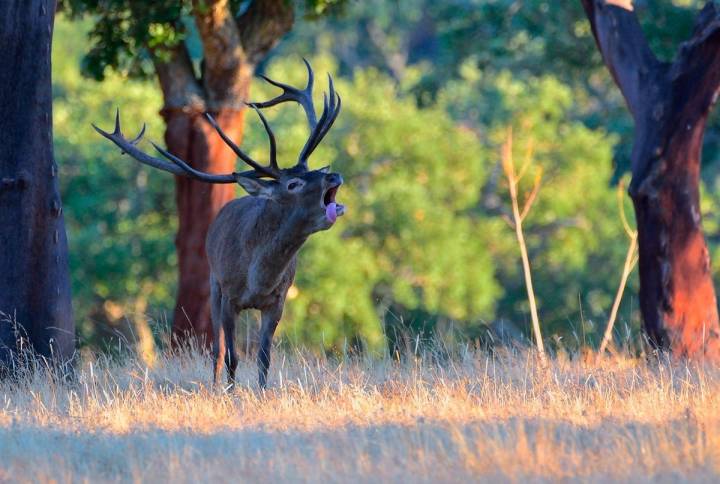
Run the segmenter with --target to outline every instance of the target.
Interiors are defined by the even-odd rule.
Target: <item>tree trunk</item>
[[[212,343],[212,330],[209,302],[209,267],[205,251],[205,238],[210,225],[221,208],[236,196],[236,185],[204,183],[185,177],[176,177],[176,201],[178,209],[179,227],[175,242],[178,256],[179,280],[177,299],[173,322],[173,340],[175,344],[184,344],[194,337],[204,348]],[[165,138],[168,149],[198,169],[209,173],[230,173],[236,170],[234,153],[226,146],[201,113],[188,113],[176,110],[167,110],[163,112],[167,125]],[[212,113],[224,131],[239,144],[242,136],[244,110],[227,109]]]
[[[183,159],[195,168],[212,173],[230,173],[236,171],[236,158],[203,116],[206,111],[214,116],[223,130],[239,145],[241,141],[245,108],[244,102],[248,101],[250,82],[257,64],[291,27],[294,19],[293,5],[283,0],[267,0],[251,3],[242,15],[235,19],[228,0],[194,0],[194,17],[203,47],[202,73],[198,79],[185,44],[180,44],[171,49],[170,61],[155,60],[155,67],[164,98],[163,116],[166,122],[165,140],[169,151]],[[209,226],[223,205],[235,197],[235,185],[213,185],[176,176],[176,197],[180,227],[176,239],[179,268],[179,282],[176,307],[174,312],[172,344],[176,348],[195,341],[202,347],[209,348],[212,342],[209,300],[209,267],[205,252],[205,240]]]
[[[18,348],[18,336],[29,343],[39,355],[68,359],[73,355],[75,333],[72,312],[66,235],[58,186],[58,168],[53,158],[51,74],[51,46],[55,7],[55,0],[3,0],[0,4],[0,133],[0,364],[6,369]],[[20,333],[12,329],[15,321]]]
[[[700,166],[702,143],[706,120],[720,87],[720,14],[710,1],[699,14],[692,37],[682,45],[673,64],[659,62],[650,50],[629,0],[582,0],[603,59],[621,90],[635,121],[635,134],[630,194],[634,202],[638,231],[640,282],[640,304],[644,328],[651,342],[658,348],[669,349],[677,356],[720,359],[720,325],[708,249],[703,234],[699,201]]]
[[[706,355],[715,358],[720,357],[720,345],[717,307],[709,255],[702,229],[699,202],[700,156],[705,120],[691,127],[676,126],[667,131],[673,132],[659,166],[660,172],[645,179],[656,177],[655,186],[640,188],[642,182],[634,184],[631,188],[638,226],[640,255],[640,301],[645,331],[657,347],[672,349],[674,354],[682,356]]]

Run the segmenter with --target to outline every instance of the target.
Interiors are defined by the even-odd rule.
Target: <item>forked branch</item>
[[[534,335],[537,349],[543,362],[545,361],[544,344],[542,339],[535,295],[532,280],[531,270],[528,253],[522,228],[522,222],[527,215],[537,195],[540,184],[540,173],[536,178],[535,186],[526,200],[522,212],[519,207],[518,194],[518,185],[520,177],[516,175],[513,156],[513,142],[512,131],[508,130],[506,141],[502,149],[502,164],[508,183],[511,199],[513,219],[511,224],[514,228],[520,249],[526,288],[529,302]],[[525,172],[530,165],[532,158],[532,150],[527,150],[526,159],[521,174]]]
[[[671,82],[675,102],[681,104],[681,111],[692,117],[705,116],[716,98],[720,84],[720,11],[712,0],[708,1],[696,18],[694,30],[689,40],[683,43],[674,62],[670,64],[662,64],[650,49],[630,0],[581,0],[598,47],[606,65],[620,89],[636,122],[652,103],[650,86],[659,82]]]
[[[290,31],[294,22],[295,9],[292,1],[285,0],[264,0],[260,1],[251,1],[244,13],[235,19],[238,28],[242,46],[248,61],[253,64],[259,62],[280,40],[286,33]]]
[[[716,100],[720,83],[720,11],[713,1],[708,1],[704,8],[700,11],[695,20],[695,26],[691,38],[681,45],[676,59],[672,65],[670,73],[670,77],[676,97],[676,102],[681,104],[681,111],[686,114],[686,122],[695,123],[699,117],[705,118]]]
[[[646,102],[648,77],[654,74],[660,63],[650,49],[630,0],[581,0],[590,24],[597,45],[605,63],[624,96],[631,112],[636,119],[641,113]]]
[[[246,62],[246,54],[241,44],[240,35],[228,0],[193,0],[193,14],[203,49],[202,79],[203,85],[208,95],[208,103],[211,109],[215,109],[221,104],[227,103],[241,109],[243,99],[241,95],[244,85],[249,79],[243,79],[241,68],[242,64]]]

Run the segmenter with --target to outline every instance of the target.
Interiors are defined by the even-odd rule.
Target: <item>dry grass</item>
[[[41,481],[160,481],[189,482],[217,479],[224,481],[457,481],[462,479],[531,480],[636,481],[715,480],[720,470],[720,369],[663,361],[647,363],[625,357],[604,360],[603,365],[553,358],[544,370],[529,353],[494,355],[466,352],[445,363],[349,360],[334,362],[307,358],[298,353],[283,355],[276,352],[268,393],[256,390],[254,364],[241,362],[239,387],[227,393],[208,389],[209,363],[198,355],[161,359],[151,371],[131,358],[119,364],[96,358],[85,358],[72,383],[57,383],[41,370],[15,384],[4,382],[0,387],[0,480]]]

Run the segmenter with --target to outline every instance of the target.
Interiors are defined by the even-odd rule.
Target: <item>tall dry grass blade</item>
[[[154,337],[147,316],[147,308],[148,302],[146,296],[141,296],[136,300],[132,318],[135,331],[136,350],[143,363],[149,367],[153,367],[158,362],[158,352],[155,343]],[[144,284],[143,294],[148,294],[150,289],[148,284]]]

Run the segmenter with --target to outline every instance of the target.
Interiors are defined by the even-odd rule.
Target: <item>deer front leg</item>
[[[235,343],[235,335],[236,315],[228,298],[223,297],[221,308],[222,326],[225,338],[226,350],[225,361],[228,373],[228,381],[230,385],[235,385],[235,374],[238,363],[238,358]]]
[[[223,362],[225,354],[225,338],[223,326],[223,299],[219,285],[215,279],[211,277],[210,283],[211,295],[211,316],[213,328],[213,343],[212,347],[214,368],[213,375],[213,385],[217,385],[222,376]]]
[[[257,358],[259,375],[259,384],[260,388],[266,388],[267,375],[271,357],[270,355],[273,336],[282,314],[282,305],[262,311],[261,322],[261,331],[259,349]]]

